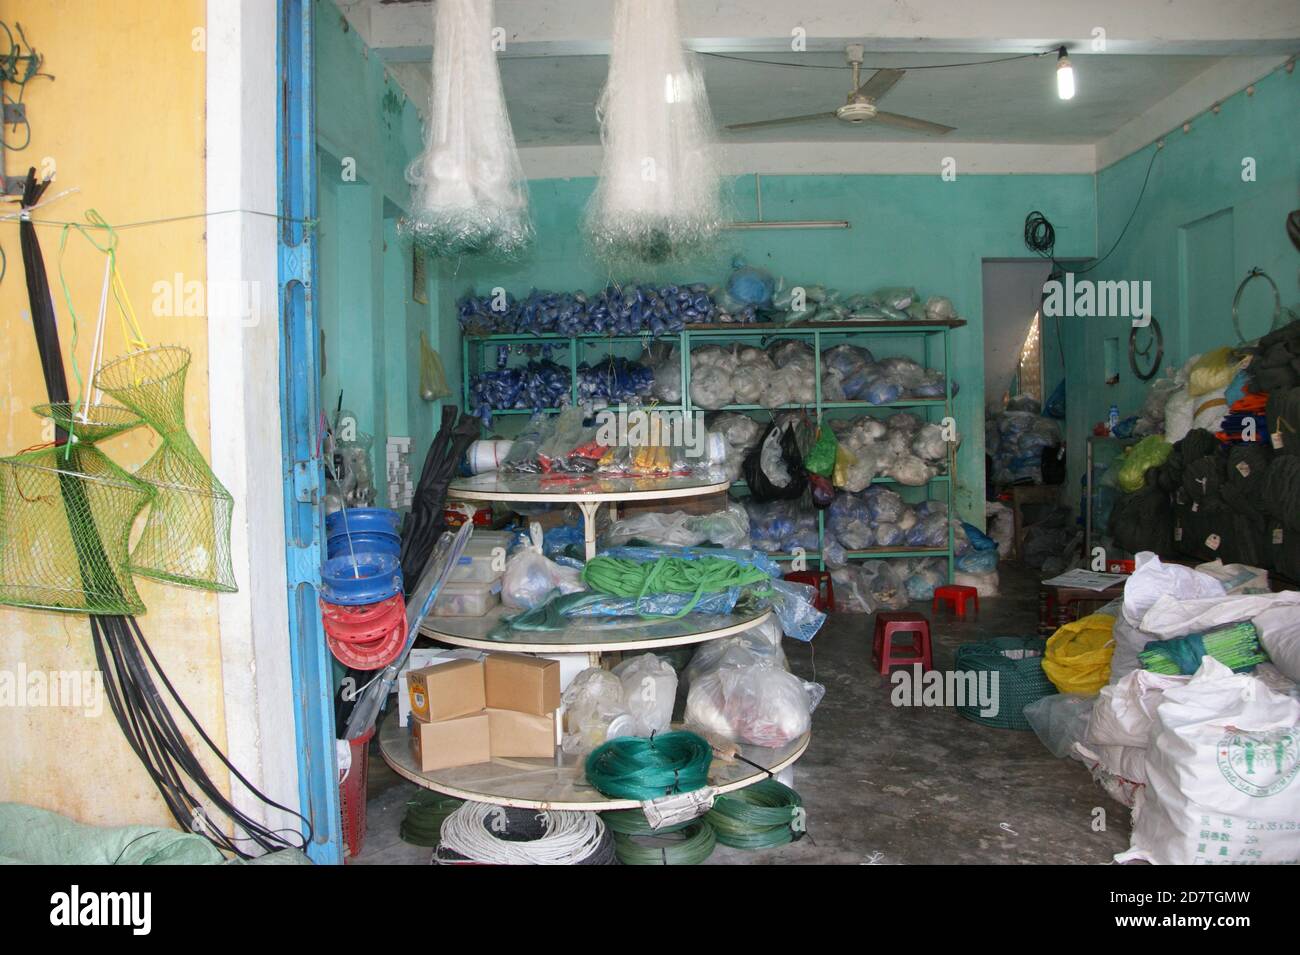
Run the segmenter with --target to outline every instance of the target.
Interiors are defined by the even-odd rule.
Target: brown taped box
[[[560,673],[559,662],[516,654],[490,654],[483,663],[484,669],[487,708],[504,709],[540,716],[552,714],[560,705]]]
[[[488,712],[481,712],[433,722],[414,720],[410,723],[412,748],[416,765],[422,772],[484,762],[491,758],[491,734]]]
[[[410,671],[407,675],[408,689],[412,713],[417,720],[432,722],[480,712],[486,706],[484,666],[482,661],[465,659],[450,661]]]
[[[554,713],[541,716],[509,710],[489,708],[490,748],[492,757],[549,757],[554,755],[556,734]]]

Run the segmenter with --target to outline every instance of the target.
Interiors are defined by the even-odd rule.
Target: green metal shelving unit
[[[929,422],[937,411],[939,419],[953,417],[950,332],[966,323],[959,320],[948,322],[845,322],[779,326],[751,325],[692,327],[676,335],[654,338],[648,334],[631,336],[530,334],[464,336],[462,342],[462,406],[470,412],[470,378],[489,367],[487,353],[496,346],[513,344],[550,345],[567,348],[572,403],[577,401],[578,375],[584,349],[593,346],[668,344],[676,347],[681,366],[682,402],[670,405],[656,404],[656,409],[686,413],[722,411],[771,414],[782,411],[805,410],[819,423],[827,413],[840,414],[904,410],[920,413]],[[815,400],[812,404],[791,404],[773,408],[741,403],[716,409],[696,408],[690,398],[690,352],[695,345],[757,340],[761,347],[778,340],[804,341],[812,347],[814,356]],[[878,404],[862,401],[823,401],[821,355],[825,348],[844,343],[864,345],[880,358],[889,356],[880,350],[880,339],[920,340],[922,366],[943,370],[946,397],[907,399]],[[954,542],[951,522],[945,548],[877,548],[846,552],[851,559],[946,557],[950,583],[954,572]],[[951,516],[955,513],[956,460],[954,447],[949,445],[947,471],[924,484],[928,499],[944,500]],[[818,550],[801,555],[812,565],[824,567],[821,549],[825,541],[825,512],[818,511]],[[533,409],[494,410],[493,415],[533,414]],[[871,483],[907,487],[890,478],[877,478]],[[770,554],[775,560],[795,560],[796,554]],[[745,491],[745,481],[736,481],[731,489]],[[551,414],[562,409],[540,409]]]

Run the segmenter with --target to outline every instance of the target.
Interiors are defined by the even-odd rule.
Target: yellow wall
[[[30,43],[47,58],[44,69],[57,78],[32,80],[24,97],[33,133],[28,149],[6,157],[6,173],[17,175],[52,158],[58,171],[47,197],[73,187],[78,191],[38,211],[37,218],[83,221],[86,209],[96,209],[112,224],[201,213],[204,209],[205,79],[204,0],[42,0],[38,4],[0,0],[0,18],[11,27],[20,22]],[[60,708],[0,708],[0,800],[25,802],[60,811],[87,823],[173,823],[106,706],[96,719]],[[119,265],[148,342],[188,346],[193,356],[186,392],[186,417],[199,448],[208,455],[207,323],[203,317],[168,317],[152,314],[156,281],[205,280],[204,219],[195,220],[125,229],[120,234]],[[135,578],[148,612],[140,617],[141,628],[181,694],[215,740],[224,747],[221,654],[215,595]],[[46,399],[28,309],[16,222],[4,222],[0,232],[9,267],[0,285],[0,454],[11,454],[43,441],[41,421],[28,410]],[[94,670],[86,617],[0,608],[0,670]],[[74,234],[63,262],[82,329],[76,357],[85,376],[98,303],[104,258]],[[73,331],[58,280],[59,228],[39,228],[66,356]],[[102,446],[119,463],[131,470],[148,456],[157,436],[141,427]],[[104,352],[109,358],[123,350],[124,342],[116,320],[109,323]],[[75,392],[76,381],[68,363],[69,388]]]

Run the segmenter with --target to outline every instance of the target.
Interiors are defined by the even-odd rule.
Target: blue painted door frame
[[[308,853],[317,863],[338,864],[343,858],[330,655],[326,648],[318,606],[321,555],[323,466],[321,451],[319,396],[319,332],[315,307],[317,190],[312,0],[278,0],[277,76],[279,81],[277,114],[278,200],[279,209],[278,268],[280,319],[280,387],[290,646],[300,797],[303,814],[310,818],[314,832]]]

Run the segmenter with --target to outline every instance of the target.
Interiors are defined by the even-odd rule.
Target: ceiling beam
[[[1128,0],[1092,0],[1088,3],[1027,3],[1010,0],[964,0],[955,16],[953,0],[900,0],[887,4],[867,4],[859,0],[809,0],[795,5],[786,0],[681,0],[682,25],[688,47],[704,52],[791,53],[796,28],[805,31],[808,52],[840,52],[849,42],[862,43],[869,52],[996,54],[1035,51],[1062,45],[1089,53],[1096,28],[1105,30],[1106,52],[1119,54],[1240,55],[1286,55],[1300,50],[1300,4],[1290,0],[1179,0],[1176,16],[1169,5]],[[505,56],[600,55],[610,51],[612,0],[496,0],[496,21],[506,32]],[[411,62],[429,59],[433,32],[433,3],[426,0],[370,4],[366,41],[388,62]]]

